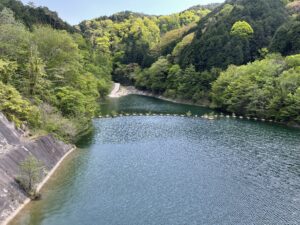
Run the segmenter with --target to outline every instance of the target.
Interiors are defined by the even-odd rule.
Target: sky
[[[50,10],[58,12],[59,16],[70,24],[74,25],[84,20],[90,19],[98,17],[105,15],[111,15],[117,12],[128,10],[136,12],[142,12],[147,14],[156,15],[165,15],[181,11],[195,5],[202,4],[214,3],[219,2],[224,2],[224,0],[21,0],[23,3],[34,2],[36,6],[47,6]]]

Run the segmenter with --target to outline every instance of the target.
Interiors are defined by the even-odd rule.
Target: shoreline
[[[123,86],[116,82],[112,92],[108,95],[108,97],[113,98],[120,98],[129,95],[138,95],[152,97],[163,100],[175,103],[190,105],[197,106],[205,107],[209,107],[209,104],[207,103],[200,104],[199,102],[198,104],[187,100],[174,99],[165,97],[161,95],[157,95],[147,91],[144,91],[136,89],[134,86]]]
[[[113,90],[114,93],[112,93],[108,96],[111,98],[118,98],[129,95],[139,95],[153,97],[164,100],[174,102],[174,103],[189,104],[187,103],[183,103],[176,100],[169,99],[164,97],[147,92],[138,90],[134,87],[130,86],[128,87],[124,87],[119,84],[120,85],[115,84],[115,88]],[[43,188],[54,174],[59,168],[67,157],[77,149],[74,145],[70,150],[65,153],[61,158],[53,167],[42,180],[41,183],[38,184],[37,189],[38,193]],[[8,216],[4,221],[0,223],[0,225],[7,225],[12,222],[15,217],[31,202],[30,198],[26,198],[11,215]],[[273,122],[276,124],[284,125],[289,126],[287,124]],[[297,128],[299,129],[300,127],[294,126],[290,126],[291,127]],[[189,105],[197,105],[195,104],[189,103],[191,104]]]
[[[109,96],[111,98],[120,98],[129,95],[138,95],[152,97],[163,100],[175,103],[188,105],[195,106],[206,107],[210,109],[208,101],[207,103],[199,104],[187,100],[173,99],[165,97],[161,95],[156,95],[150,92],[136,89],[134,86],[123,86],[119,83],[114,83],[114,85],[115,85],[113,90]],[[300,129],[300,125],[296,124],[291,124],[273,121],[271,122],[278,125],[282,125],[291,128]],[[257,119],[257,121],[260,120],[264,120],[262,119]],[[115,87],[117,86],[118,88]]]
[[[37,192],[38,192],[42,189],[52,176],[57,170],[61,165],[66,158],[73,152],[78,148],[74,147],[73,147],[63,156],[49,172],[47,175],[37,187]],[[0,224],[2,225],[8,225],[31,201],[31,199],[27,197],[21,205],[7,218]]]

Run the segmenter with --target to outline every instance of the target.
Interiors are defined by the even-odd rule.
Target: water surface
[[[98,225],[154,225],[250,224],[292,224],[300,224],[300,131],[298,130],[272,124],[236,119],[224,119],[209,121],[197,118],[185,118],[169,116],[131,117],[100,119],[94,120],[95,132],[80,143],[82,148],[69,157],[61,168],[43,190],[43,200],[29,204],[12,224],[33,225]],[[113,110],[119,112],[131,112],[182,113],[189,111],[200,115],[210,111],[205,108],[175,104],[151,98],[138,96],[130,96],[120,99],[111,100],[103,106],[103,114]]]

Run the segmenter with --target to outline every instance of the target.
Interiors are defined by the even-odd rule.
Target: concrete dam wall
[[[28,199],[26,195],[19,187],[14,178],[20,174],[20,162],[24,161],[29,155],[32,155],[44,164],[46,171],[51,171],[58,163],[70,150],[74,148],[72,145],[68,145],[56,139],[50,135],[37,138],[38,139],[32,140],[26,138],[23,132],[15,128],[14,124],[8,121],[4,115],[0,111],[0,224],[4,223],[7,219],[9,217]],[[47,177],[47,172],[43,175]]]

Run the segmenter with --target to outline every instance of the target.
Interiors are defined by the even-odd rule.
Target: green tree
[[[178,82],[182,75],[182,71],[179,65],[178,64],[172,65],[172,68],[171,66],[168,72],[167,83],[167,89],[170,90],[170,89],[172,90],[176,90],[177,88]]]
[[[28,89],[29,95],[34,95],[37,93],[38,89],[41,89],[43,84],[42,83],[44,79],[42,78],[46,75],[45,72],[45,66],[41,58],[39,58],[38,52],[36,46],[32,46],[30,51],[29,62],[27,63],[28,79]]]
[[[39,56],[45,63],[45,69],[48,75],[48,78],[53,82],[60,85],[73,84],[82,69],[80,52],[78,46],[73,39],[72,36],[65,31],[54,30],[54,29],[50,27],[39,26],[35,28],[33,34],[33,40],[34,40],[39,52]]]
[[[8,118],[9,119],[15,123],[17,127],[19,127],[23,124],[27,122],[29,126],[33,127],[37,127],[40,123],[40,113],[39,113],[37,108],[31,105],[31,103],[27,100],[23,98],[17,90],[13,87],[9,85],[7,85],[3,84],[0,80],[0,111],[4,113]]]
[[[16,72],[17,68],[17,63],[15,62],[0,59],[0,80],[5,84],[7,84],[11,82],[13,77]]]
[[[2,58],[6,58],[13,61],[17,61],[20,63],[22,63],[26,61],[26,57],[28,56],[28,52],[31,35],[29,31],[22,25],[6,24],[0,24],[0,55]]]
[[[277,55],[268,55],[265,59],[256,61],[243,66],[230,66],[226,71],[222,72],[219,78],[213,83],[212,90],[212,96],[213,106],[228,111],[250,116],[276,120],[283,122],[299,123],[299,117],[300,113],[299,108],[299,100],[300,72],[299,68],[300,60],[298,55],[283,58]]]
[[[200,74],[195,70],[195,66],[191,65],[185,69],[182,76],[179,79],[178,89],[178,94],[181,98],[188,99],[192,99],[192,96],[196,93],[198,88],[199,88],[198,83]]]
[[[191,44],[194,38],[195,34],[196,33],[191,33],[186,36],[177,44],[173,50],[172,54],[175,58],[176,63],[177,62],[179,61],[178,59],[182,52],[187,46]]]
[[[43,172],[43,168],[42,163],[37,160],[33,155],[29,155],[25,160],[20,163],[20,176],[17,178],[20,183],[20,184],[30,197],[35,198],[37,194],[36,191],[37,186],[41,179]]]
[[[55,13],[45,8],[25,6],[20,1],[6,0],[0,4],[0,110],[19,127],[23,124],[32,128],[31,132],[50,132],[56,136],[68,141],[73,140],[83,131],[89,129],[91,119],[96,113],[99,108],[97,101],[99,97],[105,97],[109,91],[111,83],[112,61],[111,50],[122,42],[108,32],[107,36],[113,44],[103,52],[96,42],[98,36],[90,40],[83,37],[79,32],[71,33],[64,30],[55,30],[66,27]],[[105,26],[115,27],[113,23],[108,21]],[[126,24],[121,30],[128,30],[130,23]],[[46,27],[40,24],[49,24]],[[102,42],[98,44],[103,46]]]
[[[218,7],[205,17],[200,20],[195,29],[195,36],[191,44],[190,44],[183,49],[178,57],[178,62],[183,69],[191,64],[195,65],[196,69],[200,71],[210,70],[214,67],[217,68],[226,69],[230,64],[239,65],[245,64],[260,57],[259,49],[268,47],[276,31],[288,18],[285,7],[281,0],[257,0],[253,1],[245,0],[240,0],[236,1],[227,1],[222,6]],[[293,35],[297,37],[300,35]]]
[[[4,8],[0,13],[0,24],[4,25],[5,24],[18,25],[19,23],[15,20],[14,13],[13,11],[7,8]]]
[[[300,21],[294,20],[286,23],[279,27],[274,36],[270,45],[270,49],[274,52],[279,52],[284,55],[294,54],[299,53],[300,49],[300,39],[299,35],[300,31]]]
[[[236,36],[243,38],[247,38],[251,36],[254,32],[254,31],[250,24],[245,21],[239,21],[235,22],[231,29],[231,35]]]
[[[63,115],[73,117],[80,116],[84,116],[84,115],[86,111],[85,105],[86,106],[85,101],[86,99],[84,95],[80,92],[70,87],[64,87],[59,89],[56,96],[57,96],[58,102],[58,108],[62,111]]]
[[[32,29],[34,25],[39,24],[49,25],[55,29],[61,29],[66,30],[69,32],[75,32],[75,28],[72,26],[68,24],[58,17],[58,13],[51,11],[46,7],[34,7],[34,5],[30,4],[25,5],[21,2],[23,1],[15,0],[1,0],[0,6],[0,10],[7,8],[13,12],[17,20],[26,25],[26,27]]]
[[[163,58],[161,58],[153,64],[149,69],[148,73],[150,74],[149,80],[151,84],[151,90],[156,93],[163,93],[166,89],[166,83],[168,75],[168,72],[171,66],[167,59]]]

